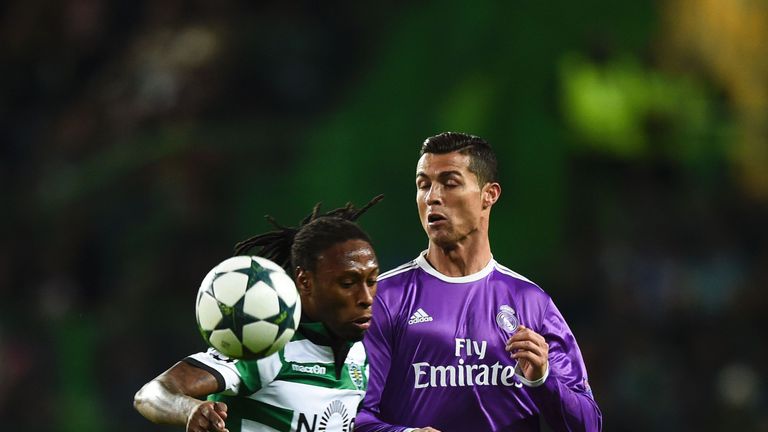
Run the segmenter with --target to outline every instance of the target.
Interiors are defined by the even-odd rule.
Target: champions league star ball
[[[301,314],[301,304],[295,284],[280,266],[265,258],[253,256],[236,256],[221,262],[206,275],[199,289],[196,305],[196,316],[199,329],[208,344],[227,357],[238,359],[254,359],[266,357],[280,350],[293,336],[298,326]]]

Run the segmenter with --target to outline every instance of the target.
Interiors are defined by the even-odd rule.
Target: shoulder
[[[382,319],[382,314],[387,315],[396,314],[408,293],[413,293],[413,287],[419,267],[415,261],[410,261],[404,264],[383,273],[378,276],[377,281],[377,290],[374,302],[374,315],[380,316],[376,319]]]
[[[418,269],[418,265],[414,259],[406,263],[380,274],[377,279],[379,284],[383,283],[389,286],[403,280],[403,279],[408,277],[411,274],[417,269]]]
[[[503,283],[517,294],[528,298],[535,299],[539,302],[546,303],[550,301],[550,296],[536,283],[524,276],[497,262],[494,264],[493,278]]]
[[[377,279],[377,296],[387,296],[392,295],[396,297],[413,282],[415,276],[419,268],[418,264],[414,260],[380,274]]]

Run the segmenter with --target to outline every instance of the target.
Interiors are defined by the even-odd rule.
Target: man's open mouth
[[[431,225],[439,223],[445,221],[447,221],[447,218],[440,214],[435,213],[431,214],[428,214],[427,219],[428,224]]]

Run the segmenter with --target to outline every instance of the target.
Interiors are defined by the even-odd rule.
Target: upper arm
[[[210,394],[217,393],[223,390],[219,381],[216,376],[207,370],[192,365],[184,361],[180,361],[157,377],[156,380],[166,386],[171,392],[184,394],[196,398],[203,398]]]
[[[588,393],[586,367],[579,347],[573,333],[560,312],[553,302],[549,299],[542,324],[542,334],[550,345],[549,360],[559,379],[571,389],[584,393]]]
[[[369,375],[368,386],[364,403],[365,408],[378,412],[378,406],[388,377],[392,355],[392,346],[391,342],[392,334],[390,313],[381,298],[377,297],[374,302],[374,314],[371,325],[364,338],[363,342],[365,346],[368,363],[368,371]]]

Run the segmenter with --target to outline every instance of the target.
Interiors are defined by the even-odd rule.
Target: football
[[[256,359],[268,356],[280,350],[293,336],[299,324],[301,313],[301,304],[295,284],[280,266],[265,258],[254,256],[237,256],[228,259],[215,266],[205,277],[199,289],[196,304],[196,318],[200,332],[207,343],[225,356],[236,359]]]

